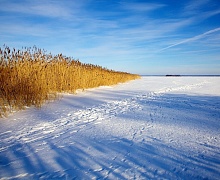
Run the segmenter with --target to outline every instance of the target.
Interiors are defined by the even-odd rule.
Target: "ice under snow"
[[[0,119],[0,179],[109,179],[216,179],[220,179],[220,77],[143,77],[140,79],[109,87],[101,87],[80,92],[76,95],[64,94],[62,98],[53,102],[46,103],[40,110],[32,107],[22,111],[13,113],[9,117]]]

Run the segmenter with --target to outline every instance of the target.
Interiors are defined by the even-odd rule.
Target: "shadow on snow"
[[[208,178],[217,179],[220,175],[220,159],[219,146],[210,145],[205,142],[193,142],[198,144],[198,147],[203,148],[210,153],[189,155],[182,149],[173,146],[163,140],[147,135],[147,131],[143,136],[141,141],[136,141],[133,139],[116,136],[112,136],[106,139],[89,136],[82,137],[75,134],[71,134],[71,126],[69,130],[64,134],[58,140],[54,141],[52,136],[42,139],[27,143],[22,143],[22,141],[15,141],[4,150],[0,150],[0,177],[14,177],[14,179],[40,179],[38,178],[49,179],[55,178],[58,179],[89,179],[93,178],[100,179],[175,179],[199,179]],[[142,110],[118,114],[116,117],[128,120],[144,121],[156,126],[158,124],[168,124],[172,123],[174,127],[178,125],[189,129],[192,128],[204,130],[208,129],[219,133],[220,127],[220,97],[198,96],[191,96],[183,94],[166,94],[150,98],[144,95],[135,100],[142,106]],[[17,172],[25,174],[19,177]],[[70,101],[68,106],[72,106],[72,102]],[[4,148],[2,143],[0,148]],[[93,127],[91,122],[91,128]],[[73,138],[72,136],[78,136]]]

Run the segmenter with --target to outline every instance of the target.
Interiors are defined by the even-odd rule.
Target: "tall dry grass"
[[[111,85],[139,78],[138,75],[131,74],[124,72],[109,70],[100,66],[89,64],[84,64],[76,60],[66,57],[61,54],[55,56],[45,53],[47,52],[36,47],[30,48],[25,48],[21,50],[12,50],[6,46],[2,49],[0,49],[0,117],[6,116],[8,112],[25,108],[27,106],[33,106],[40,107],[46,101],[54,99],[57,97],[57,93],[62,92],[70,92],[74,93],[77,89],[83,89],[96,87],[104,85]]]

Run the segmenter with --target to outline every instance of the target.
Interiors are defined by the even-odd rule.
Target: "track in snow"
[[[167,87],[149,92],[142,92],[136,91],[136,95],[118,100],[113,100],[79,110],[66,111],[66,115],[52,121],[45,121],[23,127],[14,131],[9,128],[5,131],[0,131],[1,144],[0,145],[0,177],[7,179],[11,179],[15,178],[22,179],[26,178],[47,179],[53,178],[70,179],[74,178],[83,179],[143,179],[160,178],[171,179],[169,178],[180,179],[192,178],[199,179],[208,178],[217,179],[219,176],[219,165],[220,161],[219,148],[219,123],[220,115],[219,96],[215,97],[215,102],[211,96],[199,96],[183,94],[179,94],[176,92],[187,92],[203,88],[209,82],[205,80],[186,84],[174,81]]]

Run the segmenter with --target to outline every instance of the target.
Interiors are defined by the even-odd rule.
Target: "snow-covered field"
[[[0,179],[220,179],[220,77],[142,77],[141,79],[110,87],[102,87],[81,92],[76,95],[65,94],[62,99],[46,104],[39,110],[31,108],[15,113],[7,118],[0,119]]]

